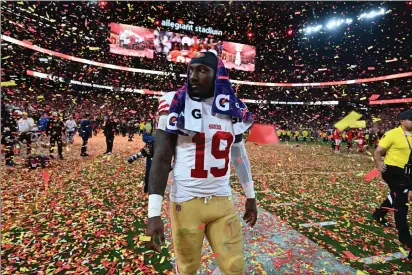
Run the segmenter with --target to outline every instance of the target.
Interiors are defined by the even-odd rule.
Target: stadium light
[[[107,2],[105,1],[100,1],[99,4],[100,7],[103,8],[107,5]]]
[[[348,24],[348,25],[352,23],[353,21],[352,19],[348,18],[347,19],[343,20],[345,19],[334,20],[334,19],[328,22],[326,26],[327,29],[332,29],[338,27],[343,24]]]
[[[307,35],[312,34],[319,31],[323,28],[330,30],[334,29],[344,24],[348,25],[352,23],[353,23],[353,19],[349,18],[345,18],[347,19],[333,19],[328,22],[325,27],[321,26],[323,25],[311,26],[299,30],[300,33],[303,32]],[[373,18],[380,15],[384,15],[386,11],[383,7],[378,10],[374,10],[367,13],[363,13],[358,16],[357,18],[358,20],[367,19]]]
[[[308,27],[304,29],[304,30],[306,34],[310,34],[316,32],[317,32],[322,29],[323,26],[322,25],[318,25],[313,27]]]
[[[373,11],[366,13],[361,13],[363,14],[359,15],[358,20],[365,18],[366,18],[368,19],[373,18],[379,15],[384,15],[385,13],[385,9],[381,8],[380,7],[379,11]]]

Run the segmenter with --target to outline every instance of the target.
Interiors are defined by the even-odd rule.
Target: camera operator
[[[145,142],[146,146],[140,150],[137,154],[135,154],[128,158],[128,163],[133,163],[137,158],[141,158],[145,157],[146,159],[146,165],[144,183],[144,193],[148,193],[148,189],[149,175],[152,161],[154,149],[154,144],[155,138],[151,135],[150,135],[149,131],[145,130],[143,134],[143,142]]]
[[[382,173],[382,178],[388,185],[390,189],[389,196],[373,214],[373,218],[379,223],[385,226],[390,226],[384,216],[388,213],[388,209],[394,209],[395,220],[396,228],[398,232],[399,241],[408,247],[410,251],[408,256],[408,260],[412,260],[412,239],[407,220],[408,209],[407,202],[412,200],[412,156],[411,152],[412,148],[412,110],[408,110],[400,114],[400,126],[385,133],[374,153],[374,158],[378,168]],[[384,161],[381,159],[385,156]]]

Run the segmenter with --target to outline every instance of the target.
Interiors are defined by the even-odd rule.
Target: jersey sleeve
[[[379,142],[379,144],[378,145],[386,149],[390,148],[392,144],[393,140],[392,136],[392,132],[390,131],[386,133],[385,133],[382,138]]]
[[[232,118],[233,126],[234,135],[236,136],[237,135],[242,134],[248,130],[251,126],[253,123],[253,121],[248,121],[250,122],[243,121],[239,118]]]
[[[254,123],[253,119],[249,121],[245,121],[240,118],[235,118],[233,117],[232,119],[234,135],[236,136],[237,135],[242,134],[248,130],[252,125]],[[245,107],[247,110],[247,107],[245,103]]]
[[[159,116],[158,122],[157,129],[162,129],[160,130],[166,131],[167,122],[167,118],[169,110],[172,101],[174,96],[175,92],[171,92],[164,94],[159,100],[159,104],[157,112],[157,116],[158,115],[163,112],[166,112],[167,114]]]
[[[159,105],[157,111],[158,116],[161,112],[169,112],[169,110],[174,94],[174,92],[169,92],[165,94],[159,99]]]

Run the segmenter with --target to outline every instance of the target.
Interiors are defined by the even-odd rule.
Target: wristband
[[[244,191],[246,197],[249,198],[255,198],[254,184],[253,181],[252,182],[244,184],[245,183],[241,183],[243,191]]]
[[[148,209],[148,216],[149,218],[162,215],[161,214],[161,210],[163,197],[161,195],[155,194],[151,194],[150,196],[149,194]]]

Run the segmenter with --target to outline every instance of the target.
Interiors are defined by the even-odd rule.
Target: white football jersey
[[[159,104],[158,108],[157,113],[158,114],[164,111],[168,112],[172,101],[175,94],[175,92],[167,92],[160,98],[159,99]]]
[[[212,115],[212,99],[202,102],[202,110],[201,115],[194,110],[191,115],[195,118],[199,116],[199,122],[202,121],[202,131],[192,136],[187,136],[179,135],[177,141],[175,152],[173,175],[174,179],[171,187],[170,198],[173,202],[183,202],[197,197],[220,196],[231,196],[231,189],[229,184],[230,174],[231,156],[230,152],[235,138],[234,124],[229,116],[217,114]]]
[[[160,99],[159,97],[159,105],[157,111],[157,115],[158,115],[162,112],[169,112],[169,109],[173,99],[175,92],[167,92],[169,93],[165,93]],[[164,131],[166,130],[167,116],[167,114],[159,117],[157,128],[158,129],[160,129]]]

